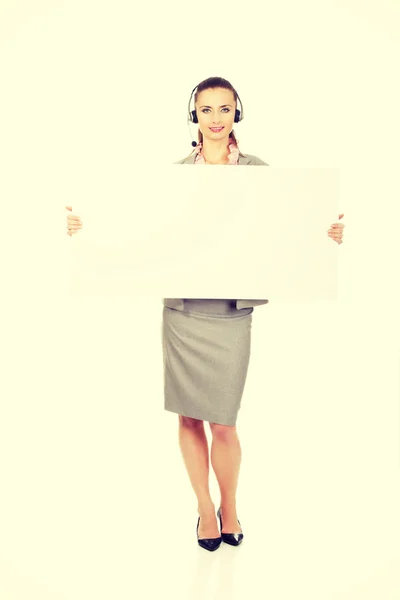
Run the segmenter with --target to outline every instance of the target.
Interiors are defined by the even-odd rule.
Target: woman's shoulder
[[[174,164],[193,164],[195,160],[195,153],[193,153],[188,156],[173,163]]]
[[[255,155],[249,154],[245,154],[247,155],[239,155],[239,164],[248,165],[262,165],[269,166],[269,164],[262,160],[262,159]]]

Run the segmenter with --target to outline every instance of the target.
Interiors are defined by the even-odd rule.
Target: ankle
[[[198,504],[198,510],[199,514],[204,513],[202,514],[215,513],[215,507],[214,503],[210,500],[207,500],[203,501],[199,501]]]

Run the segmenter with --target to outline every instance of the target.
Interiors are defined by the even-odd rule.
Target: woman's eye
[[[228,108],[224,108],[221,110],[229,112],[231,110]],[[205,113],[205,112],[211,110],[209,109],[203,109],[202,112]]]

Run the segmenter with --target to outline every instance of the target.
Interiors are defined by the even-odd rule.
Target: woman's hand
[[[340,223],[334,223],[328,231],[328,236],[330,237],[339,244],[343,243],[343,230],[345,226],[344,224]],[[343,218],[345,214],[339,214],[339,219]]]
[[[67,235],[71,236],[74,234],[78,233],[78,231],[83,227],[80,217],[76,215],[67,215]],[[72,211],[72,207],[70,206],[66,206],[66,209]]]

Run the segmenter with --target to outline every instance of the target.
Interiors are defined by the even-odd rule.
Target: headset
[[[199,84],[193,88],[189,101],[188,106],[188,122],[190,137],[192,138],[190,131],[190,123],[198,124],[198,120],[196,110],[190,110],[190,105],[193,95]],[[237,96],[238,103],[240,101],[241,110],[236,108],[235,113],[234,122],[237,123],[244,119],[244,115],[243,106],[238,94],[235,89]],[[196,147],[198,142],[193,140],[191,143],[193,147]]]

